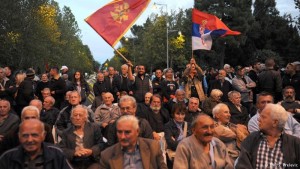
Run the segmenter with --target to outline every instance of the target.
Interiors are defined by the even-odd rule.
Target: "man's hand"
[[[161,137],[160,137],[158,133],[154,132],[153,131],[153,136],[154,140],[160,140]]]
[[[100,125],[104,128],[109,124],[107,123],[103,123]]]
[[[91,155],[92,155],[92,150],[90,149],[81,148],[83,149],[76,150],[74,154],[74,156],[81,157],[87,157]]]

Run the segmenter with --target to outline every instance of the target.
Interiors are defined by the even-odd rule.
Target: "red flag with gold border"
[[[101,8],[84,20],[108,43],[113,47],[116,45],[116,44],[123,36],[127,31],[134,23],[136,20],[146,8],[151,0],[114,0]]]

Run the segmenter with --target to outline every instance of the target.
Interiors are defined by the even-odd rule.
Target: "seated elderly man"
[[[202,106],[204,113],[205,113],[210,116],[212,117],[213,116],[212,114],[212,110],[217,104],[222,102],[221,99],[221,98],[223,94],[221,90],[217,89],[213,89],[210,94],[210,97],[206,98],[203,102]]]
[[[6,152],[0,157],[0,169],[7,169],[11,168],[15,169],[28,168],[33,168],[37,169],[41,168],[46,169],[70,169],[72,168],[68,162],[63,154],[62,150],[58,148],[53,145],[46,143],[44,143],[46,132],[44,129],[44,124],[40,121],[36,119],[28,119],[30,120],[25,120],[20,124],[18,136],[20,141],[21,145]]]
[[[20,120],[18,116],[12,113],[11,112],[10,102],[7,100],[3,100],[5,99],[1,100],[0,101],[0,146],[1,144],[1,143],[4,138],[9,132],[14,131],[17,129],[20,122]]]
[[[240,144],[249,134],[249,133],[246,126],[239,124],[235,125],[235,124],[229,122],[230,120],[231,115],[229,109],[227,105],[222,103],[219,103],[214,107],[212,111],[214,118],[216,122],[215,125],[214,136],[220,139],[226,146],[230,157],[231,157],[232,162],[233,164],[239,154],[240,149]]]
[[[226,103],[230,111],[231,117],[230,122],[236,124],[240,124],[247,125],[250,118],[246,107],[244,107],[241,103],[241,95],[239,92],[235,91],[232,91],[228,93],[229,102]]]
[[[189,100],[188,106],[187,108],[188,110],[185,116],[185,119],[184,120],[188,122],[190,125],[192,122],[202,111],[199,107],[200,102],[198,98],[194,97],[191,97]]]
[[[250,133],[255,131],[259,131],[259,127],[258,120],[260,118],[260,114],[268,103],[273,103],[273,96],[269,93],[263,92],[258,95],[256,106],[257,107],[257,111],[256,115],[251,118],[248,124],[248,129]],[[292,115],[289,114],[288,116],[288,120],[286,122],[284,129],[285,133],[296,136],[296,137],[300,138],[300,124],[294,119]]]
[[[300,122],[300,101],[296,100],[295,99],[295,89],[291,86],[286,86],[283,90],[283,100],[277,103],[279,104],[285,108],[285,110],[292,114],[295,119],[299,122]]]
[[[188,101],[189,100],[185,99],[185,91],[182,89],[177,89],[175,93],[175,98],[169,100],[167,104],[165,106],[168,110],[170,113],[172,110],[173,105],[178,103],[182,103],[187,106],[188,105]]]
[[[136,116],[141,118],[145,118],[146,114],[146,113],[150,107],[150,100],[153,95],[152,93],[148,92],[145,94],[144,101],[145,102],[139,103],[137,105],[137,109]]]
[[[40,114],[41,118],[39,119],[45,123],[49,124],[51,127],[51,129],[54,125],[58,116],[59,112],[59,111],[55,106],[54,108],[55,100],[52,96],[49,96],[45,98],[44,97],[43,108]]]
[[[212,168],[219,168],[232,169],[233,165],[230,159],[230,157],[223,142],[217,138],[213,137],[214,129],[215,125],[213,119],[209,116],[203,113],[201,113],[192,123],[192,130],[193,134],[180,142],[176,150],[176,153],[174,161],[174,168],[179,169],[196,169],[203,168],[207,169]]]
[[[284,129],[288,119],[288,114],[282,106],[274,104],[267,104],[260,114],[259,123],[259,131],[254,132],[249,135],[244,141],[241,145],[241,151],[239,157],[237,161],[236,168],[241,169],[268,168],[300,168],[300,139],[285,133]]]
[[[79,169],[84,169],[90,166],[95,164],[99,159],[100,152],[103,147],[103,140],[100,127],[98,124],[87,122],[88,116],[88,112],[86,108],[80,105],[79,105],[72,109],[70,118],[71,120],[72,126],[63,132],[62,139],[59,145],[61,147],[67,158],[70,161],[74,168]]]
[[[71,110],[78,105],[80,105],[81,99],[81,98],[80,94],[76,91],[72,91],[69,96],[69,102],[70,104],[66,107],[61,110],[58,116],[55,124],[57,129],[57,134],[61,136],[61,135],[63,131],[64,130],[71,126],[71,119],[70,121]],[[94,118],[93,120],[94,115],[93,111],[90,109],[88,109],[88,119],[90,122],[94,122]]]
[[[14,129],[16,130],[12,130],[8,133],[6,139],[5,137],[0,147],[0,154],[6,150],[13,148],[19,145],[19,138],[18,136],[19,128]],[[21,113],[21,120],[22,122],[26,120],[33,119],[40,119],[40,114],[38,108],[34,106],[27,106],[25,107],[24,107]],[[54,143],[54,139],[52,135],[51,128],[48,124],[47,124],[42,125],[46,128],[43,129],[46,131],[45,136],[45,140],[43,141],[50,143]]]
[[[119,118],[116,123],[117,136],[119,141],[120,142],[108,148],[101,153],[100,168],[103,169],[125,169],[129,168],[140,169],[144,168],[153,169],[167,169],[167,167],[163,160],[162,152],[160,149],[160,145],[157,141],[143,138],[139,137],[140,129],[139,124],[139,120],[135,116],[131,115],[124,115]]]
[[[137,104],[135,98],[131,96],[126,95],[126,96],[121,97],[119,101],[119,105],[121,114],[120,118],[121,117],[124,115],[131,115],[136,116]],[[139,121],[139,137],[148,138],[153,139],[153,131],[149,123],[146,119],[137,117]],[[116,124],[116,120],[114,123],[110,124],[109,125],[108,132],[109,134],[107,138],[107,145],[110,146],[118,142],[117,135]]]
[[[107,125],[113,123],[120,115],[120,110],[118,105],[114,104],[113,103],[114,98],[112,94],[108,92],[103,94],[103,104],[100,105],[96,110],[94,116],[94,121],[100,125],[103,131],[102,130],[102,134],[106,137],[107,133],[107,128],[105,127],[109,126]]]

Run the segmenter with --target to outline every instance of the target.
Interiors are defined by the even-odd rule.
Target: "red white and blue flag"
[[[241,33],[239,32],[230,30],[220,19],[213,15],[202,12],[195,9],[193,9],[192,14],[192,20],[193,24],[192,29],[192,50],[204,49],[205,50],[211,50],[212,44],[212,36],[216,37],[230,35],[240,35]]]

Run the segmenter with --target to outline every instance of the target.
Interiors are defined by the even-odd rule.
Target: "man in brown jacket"
[[[103,169],[111,169],[136,168],[161,169],[168,169],[164,161],[160,147],[159,142],[154,140],[146,139],[138,137],[139,133],[139,127],[137,118],[131,115],[124,115],[118,119],[117,124],[117,136],[120,142],[108,148],[101,153],[100,168]]]

